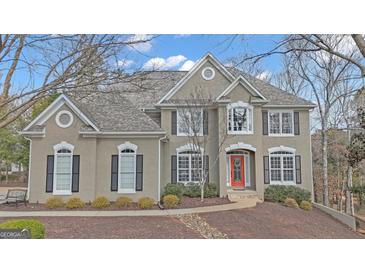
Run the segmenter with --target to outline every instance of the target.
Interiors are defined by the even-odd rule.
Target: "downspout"
[[[30,145],[29,152],[29,156],[28,173],[28,178],[27,195],[27,199],[29,202],[30,192],[30,182],[31,164],[32,148],[32,139],[25,137],[24,137],[25,139],[30,141],[29,147]]]
[[[165,141],[167,137],[166,135],[164,137],[160,138],[159,137],[158,146],[158,184],[157,199],[158,203],[160,202],[161,194],[161,143],[164,139]]]

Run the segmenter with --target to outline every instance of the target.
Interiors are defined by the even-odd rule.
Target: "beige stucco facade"
[[[112,201],[121,196],[130,196],[134,201],[143,196],[147,196],[159,200],[165,185],[171,182],[171,156],[176,155],[177,149],[189,143],[189,137],[172,135],[172,112],[177,110],[179,106],[160,104],[156,109],[161,112],[160,121],[161,128],[166,133],[152,134],[146,134],[142,133],[128,134],[123,133],[86,135],[79,132],[86,123],[79,118],[77,113],[65,104],[44,122],[44,135],[36,137],[25,133],[31,140],[31,149],[29,187],[29,201],[44,203],[54,193],[46,193],[46,179],[47,155],[54,155],[53,146],[62,142],[66,142],[74,146],[74,155],[80,155],[79,191],[63,198],[77,196],[86,201],[91,201],[100,196],[106,196]],[[244,146],[238,149],[247,153],[249,161],[250,180],[251,184],[249,188],[257,191],[258,195],[263,198],[265,187],[270,184],[264,184],[264,164],[263,157],[269,155],[269,148],[284,146],[295,150],[295,155],[301,155],[301,183],[293,185],[312,191],[312,178],[310,132],[310,115],[308,107],[293,106],[277,107],[273,108],[298,112],[299,116],[300,134],[287,137],[263,135],[262,110],[273,110],[263,102],[257,102],[257,95],[242,85],[238,85],[221,101],[217,101],[208,108],[208,134],[204,154],[209,155],[209,181],[219,186],[219,196],[226,196],[231,187],[227,168],[228,150],[230,146],[239,144]],[[126,142],[132,143],[137,146],[137,154],[143,155],[143,190],[127,194],[122,194],[117,191],[111,191],[111,157],[118,154],[118,146]],[[170,99],[179,99],[190,98],[192,92],[198,90],[210,98],[217,98],[233,81],[213,63],[208,60],[172,95]],[[227,105],[239,101],[252,105],[253,109],[253,134],[227,134]],[[70,127],[62,128],[56,124],[55,117],[60,110],[70,110],[75,118]],[[207,66],[216,68],[214,79],[209,81],[204,80],[201,74],[202,70]]]

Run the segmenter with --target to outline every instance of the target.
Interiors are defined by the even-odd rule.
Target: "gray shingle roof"
[[[98,127],[100,131],[113,132],[159,132],[163,131],[150,117],[137,108],[120,92],[94,92],[79,91],[67,94],[74,104]],[[90,128],[82,128],[86,131],[91,130]]]
[[[123,95],[127,97],[138,108],[154,108],[154,105],[188,72],[185,71],[157,71],[148,73],[143,78],[137,78],[131,83],[116,84],[112,88],[112,90],[117,90],[123,92]],[[276,87],[264,81],[243,73],[243,72],[233,68],[227,68],[235,77],[242,75],[247,80],[264,96],[268,99],[268,105],[301,105],[306,106],[311,105],[315,106],[312,102],[291,94]]]

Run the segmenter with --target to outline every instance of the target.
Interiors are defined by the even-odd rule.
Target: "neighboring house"
[[[31,202],[44,202],[53,195],[68,197],[75,195],[88,202],[98,196],[107,196],[111,201],[122,195],[137,199],[145,195],[159,200],[164,186],[168,183],[196,181],[194,167],[209,172],[209,182],[217,184],[220,196],[226,196],[231,189],[253,189],[263,199],[264,187],[273,184],[295,185],[312,191],[312,177],[309,111],[316,106],[308,101],[285,92],[267,83],[233,69],[227,69],[211,55],[207,54],[195,64],[189,72],[173,71],[159,71],[148,73],[136,83],[118,84],[110,92],[81,92],[60,96],[21,132],[32,140],[29,173],[29,193]],[[189,144],[188,132],[182,128],[179,114],[184,106],[183,102],[196,90],[213,99],[212,104],[197,115],[203,115],[200,132],[209,139],[202,160],[197,159],[194,150],[199,149]]]

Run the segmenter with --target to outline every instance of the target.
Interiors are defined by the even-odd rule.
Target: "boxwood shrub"
[[[0,224],[0,228],[5,229],[27,229],[30,231],[32,240],[33,239],[44,239],[45,235],[45,229],[44,224],[37,220],[29,219],[20,219],[16,220],[10,220]]]
[[[295,186],[275,185],[269,185],[265,190],[264,196],[267,201],[277,202],[284,203],[284,202],[286,198],[294,198],[299,205],[303,200],[308,201],[312,200],[311,199],[311,193],[308,191],[301,188]]]
[[[199,184],[191,183],[186,184],[186,185],[179,183],[171,184],[171,183],[166,185],[164,189],[163,196],[170,195],[168,194],[174,195],[178,197],[180,201],[183,196],[191,197],[192,198],[196,198],[201,196],[201,189]],[[216,184],[210,183],[206,183],[204,186],[204,197],[207,198],[217,197],[218,195],[218,190]]]

